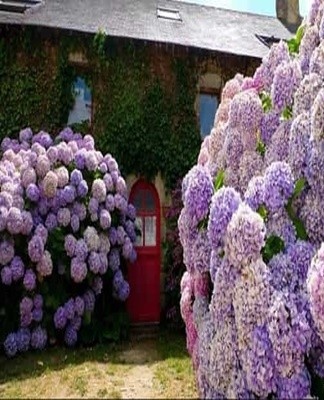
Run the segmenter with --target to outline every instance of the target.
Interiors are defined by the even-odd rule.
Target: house
[[[130,269],[129,278],[132,290],[128,305],[132,322],[158,322],[160,318],[160,305],[163,300],[163,283],[161,241],[166,237],[164,213],[169,204],[169,189],[190,167],[195,159],[201,138],[209,134],[220,97],[220,92],[226,81],[239,72],[251,76],[272,43],[282,39],[289,39],[300,20],[297,0],[276,1],[278,18],[244,13],[172,0],[1,0],[0,5],[0,135],[8,135],[27,125],[37,129],[55,130],[68,123],[76,123],[88,120],[89,128],[102,146],[110,148],[127,175],[131,199],[137,208],[139,224],[143,233],[137,245],[138,257],[136,264]],[[71,99],[71,87],[75,89],[75,97]]]

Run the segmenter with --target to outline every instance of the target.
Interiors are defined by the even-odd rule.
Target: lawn
[[[184,337],[164,332],[155,339],[132,340],[122,344],[98,345],[92,348],[80,348],[73,350],[64,348],[52,347],[41,353],[28,353],[10,360],[0,357],[0,398],[7,398],[153,398],[197,398],[191,362],[186,351]]]

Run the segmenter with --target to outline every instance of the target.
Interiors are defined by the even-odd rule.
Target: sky
[[[186,0],[184,1],[189,2],[201,4],[230,9],[241,11],[250,12],[260,14],[275,16],[275,0]],[[299,0],[300,6],[300,13],[302,16],[306,15],[310,6],[311,0]]]

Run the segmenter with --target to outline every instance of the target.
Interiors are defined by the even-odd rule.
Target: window
[[[181,21],[181,19],[180,14],[178,10],[165,8],[158,7],[157,10],[157,17],[163,19],[173,20],[177,21]]]
[[[24,0],[20,1],[14,0],[0,0],[0,11],[10,12],[17,13],[23,13],[28,9],[35,6],[42,4],[42,0]]]
[[[219,104],[217,95],[212,93],[202,93],[202,91],[199,95],[199,108],[200,130],[201,138],[204,139],[208,135],[209,135],[214,123],[215,115],[217,109]]]
[[[73,89],[75,96],[75,100],[73,108],[70,112],[68,120],[68,125],[76,124],[80,124],[86,122],[86,121],[91,122],[92,106],[92,98],[90,88],[86,84],[85,80],[79,76],[78,76],[75,81],[73,85]]]

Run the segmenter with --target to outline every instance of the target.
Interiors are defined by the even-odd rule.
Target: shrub
[[[178,223],[186,269],[181,282],[181,313],[186,325],[187,345],[194,365],[200,397],[207,398],[305,398],[310,395],[323,397],[324,357],[323,245],[324,231],[323,205],[324,183],[323,177],[324,139],[323,39],[324,11],[323,2],[314,0],[309,16],[292,41],[274,44],[251,79],[238,75],[226,84],[211,134],[203,142],[197,164],[187,174],[182,183],[183,206]]]
[[[123,275],[126,261],[135,261],[136,254],[133,244],[136,238],[135,227],[135,209],[127,200],[127,190],[125,181],[120,174],[117,162],[110,154],[104,155],[95,149],[94,140],[90,135],[81,136],[67,127],[54,139],[44,131],[35,134],[28,128],[21,131],[18,140],[4,139],[1,144],[0,177],[1,188],[0,197],[0,261],[1,287],[0,303],[1,339],[7,356],[14,356],[17,352],[44,348],[49,341],[64,340],[68,346],[75,346],[79,337],[86,342],[86,331],[93,331],[98,320],[107,318],[107,312],[113,312],[111,305],[118,309],[120,303],[125,301],[129,293],[129,286]],[[101,315],[95,314],[95,306],[99,299]],[[109,337],[109,331],[104,334]]]

